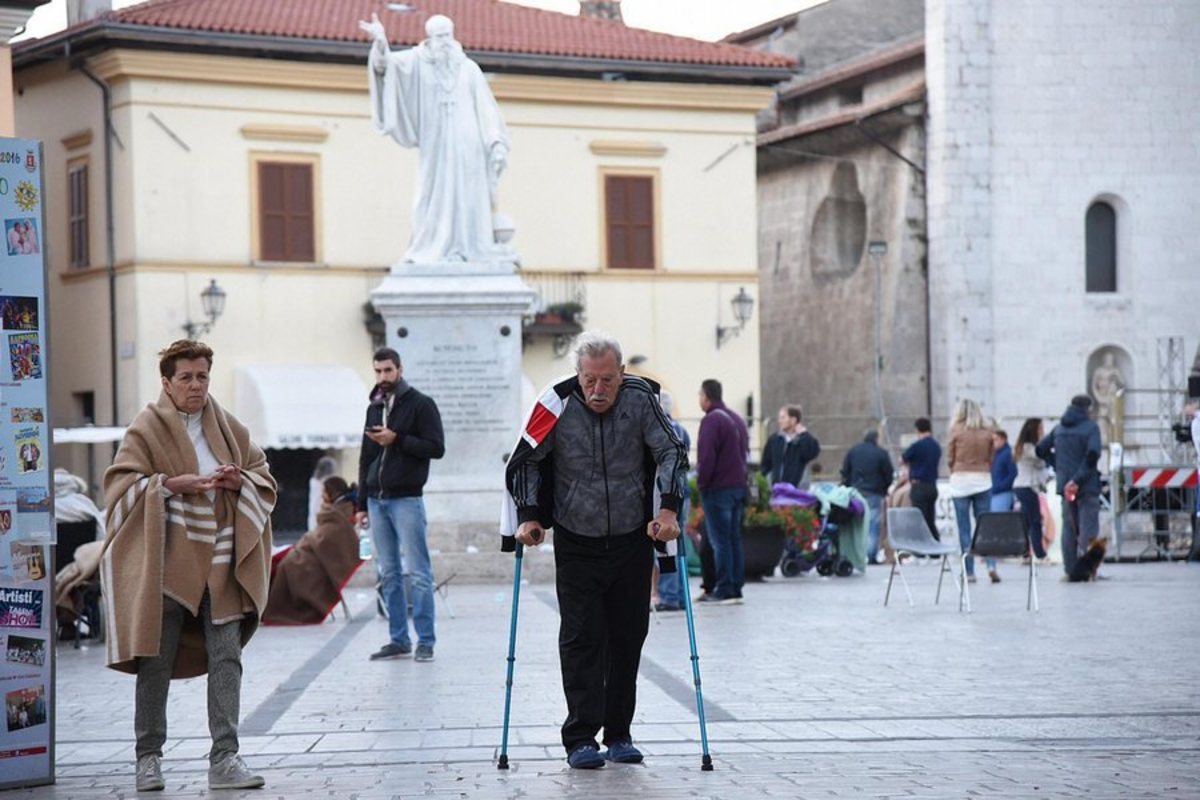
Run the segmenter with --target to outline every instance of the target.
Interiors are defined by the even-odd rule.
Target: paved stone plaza
[[[435,663],[369,662],[367,656],[387,638],[368,591],[350,592],[351,616],[309,628],[261,630],[245,653],[242,754],[268,779],[264,790],[213,793],[225,797],[283,798],[504,797],[538,798],[963,797],[1198,797],[1200,785],[1200,566],[1177,564],[1111,565],[1110,580],[1090,585],[1062,584],[1057,568],[1040,574],[1041,613],[1027,613],[1022,569],[1013,563],[1001,566],[1004,583],[974,585],[974,613],[959,615],[953,591],[934,607],[935,568],[925,565],[909,568],[916,607],[909,609],[901,589],[887,609],[882,606],[887,567],[872,567],[865,578],[779,580],[747,586],[746,605],[696,610],[714,772],[702,773],[684,616],[664,614],[652,625],[644,656],[635,737],[647,754],[646,764],[582,772],[567,770],[557,733],[565,711],[558,676],[553,586],[533,583],[523,590],[509,772],[493,766],[500,737],[510,589],[505,585],[452,587],[449,597],[456,619],[439,598],[439,640]],[[6,793],[10,798],[133,798],[132,677],[103,669],[101,647],[75,650],[64,644],[58,650],[57,786]],[[171,736],[165,756],[166,797],[205,797],[207,736],[203,679],[174,684],[169,710]]]

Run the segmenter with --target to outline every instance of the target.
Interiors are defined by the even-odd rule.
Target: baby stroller
[[[838,506],[832,506],[829,513],[824,517],[816,541],[811,550],[804,550],[799,540],[795,537],[787,539],[780,566],[781,572],[785,577],[795,577],[814,569],[822,576],[836,575],[840,577],[849,577],[853,572],[853,566],[851,562],[840,555],[838,544],[838,525],[847,523],[853,516],[852,510]]]
[[[853,573],[853,564],[839,554],[838,526],[853,518],[853,509],[830,504],[830,512],[820,519],[820,524],[815,541],[799,532],[785,539],[784,551],[780,563],[781,573],[786,577],[795,577],[814,569],[822,576],[836,575],[847,576]],[[796,506],[818,510],[822,501],[817,495],[786,483],[778,483],[771,487],[771,507],[781,510]]]

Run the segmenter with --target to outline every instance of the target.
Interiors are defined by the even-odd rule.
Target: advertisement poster
[[[4,226],[4,247],[0,248],[0,642],[5,654],[0,661],[0,690],[5,702],[5,726],[0,734],[0,788],[50,783],[53,778],[54,683],[52,552],[53,537],[48,390],[44,191],[40,142],[0,138],[0,218]]]

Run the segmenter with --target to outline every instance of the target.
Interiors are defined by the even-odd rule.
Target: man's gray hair
[[[614,353],[619,367],[623,364],[623,357],[620,343],[615,337],[600,331],[585,331],[577,336],[572,345],[572,361],[575,372],[579,371],[582,359],[586,357],[600,358],[609,353]]]

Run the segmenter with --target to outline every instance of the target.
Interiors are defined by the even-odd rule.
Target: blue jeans
[[[683,607],[682,589],[682,580],[686,580],[686,572],[682,579],[678,572],[670,573],[664,573],[660,572],[657,581],[657,591],[660,602],[668,606]],[[685,497],[679,512],[678,517],[681,532],[685,531],[690,508],[690,499]],[[658,552],[655,550],[655,558],[658,559]],[[681,538],[687,534],[681,533]]]
[[[1021,505],[1021,511],[1031,546],[1037,558],[1041,559],[1047,556],[1043,543],[1043,522],[1040,505],[1040,500],[1036,492],[1032,488],[1022,487],[1014,490],[1015,494]]]
[[[867,502],[869,513],[868,533],[869,537],[867,563],[871,564],[875,563],[879,547],[880,535],[880,518],[882,511],[883,495],[863,492],[863,496]]]
[[[706,530],[714,556],[717,579],[717,583],[712,594],[718,599],[741,597],[744,583],[744,555],[742,541],[742,525],[747,490],[739,487],[702,492],[701,499],[705,517]]]
[[[970,549],[972,538],[972,532],[971,513],[973,512],[977,521],[979,515],[990,510],[990,489],[965,497],[957,497],[953,498],[961,549],[965,553]],[[974,558],[968,556],[966,560],[966,569],[968,576],[974,576]],[[994,559],[987,559],[987,566],[989,570],[995,569],[996,563]]]
[[[405,578],[409,581],[412,593],[413,625],[420,645],[434,646],[435,642],[434,582],[426,538],[426,517],[422,497],[385,499],[368,498],[368,512],[374,545],[375,560],[384,602],[389,615],[389,631],[391,642],[398,645],[411,646],[408,628],[408,604],[405,591]]]

